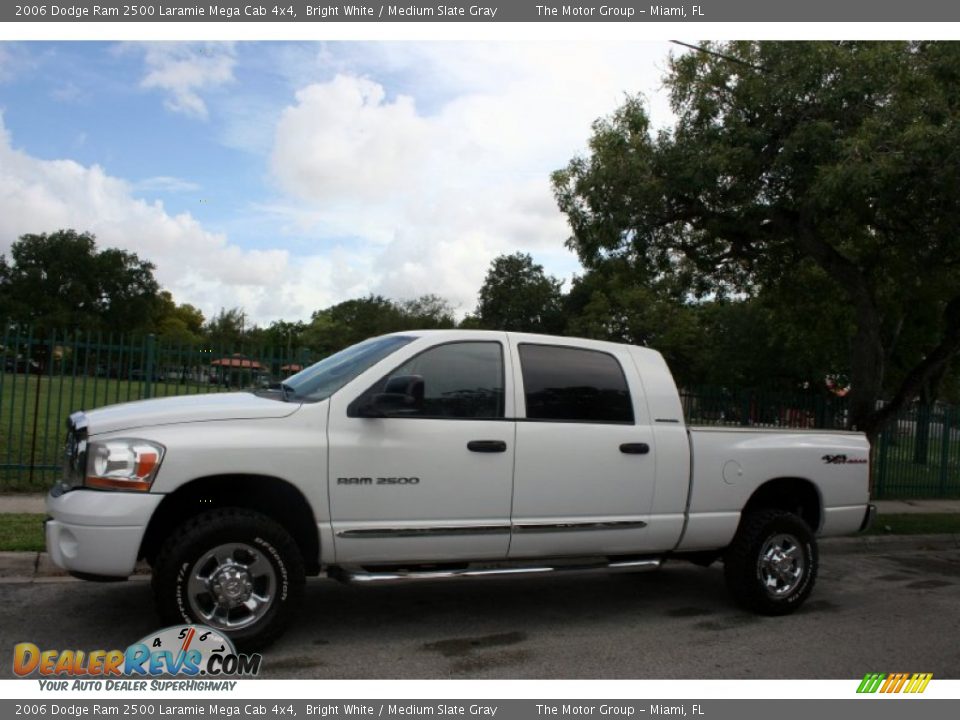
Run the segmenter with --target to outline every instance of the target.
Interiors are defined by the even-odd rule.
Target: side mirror
[[[384,392],[374,394],[369,401],[357,408],[357,414],[361,417],[387,417],[414,414],[422,410],[424,398],[424,384],[422,376],[416,375],[396,376],[389,379],[384,388]]]

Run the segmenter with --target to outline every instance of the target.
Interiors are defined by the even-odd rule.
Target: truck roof
[[[449,336],[453,339],[459,335],[468,334],[475,336],[482,336],[486,335],[492,338],[501,338],[506,335],[520,342],[526,340],[532,342],[547,342],[551,344],[612,350],[623,350],[629,348],[631,352],[648,353],[659,356],[660,352],[648,347],[610,341],[586,338],[511,331],[458,329],[419,329],[415,330],[399,331],[388,335],[421,337],[436,336]]]

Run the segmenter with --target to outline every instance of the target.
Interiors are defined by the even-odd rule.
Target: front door
[[[512,388],[504,369],[505,344],[486,335],[484,340],[451,342],[431,347],[404,361],[370,387],[352,397],[334,396],[329,423],[329,494],[337,564],[411,563],[506,558],[510,537],[510,515],[515,441],[512,414]],[[364,407],[377,407],[384,417],[364,417]],[[398,400],[389,406],[383,398]]]

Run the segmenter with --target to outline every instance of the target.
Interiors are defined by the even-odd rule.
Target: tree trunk
[[[851,386],[848,423],[850,429],[866,432],[871,443],[875,441],[882,426],[871,422],[877,411],[877,404],[882,388],[884,369],[884,355],[879,314],[871,299],[861,297],[858,303],[857,326],[851,349]]]
[[[865,417],[858,429],[864,430],[872,438],[877,435],[885,422],[895,415],[921,391],[924,385],[945,371],[945,367],[960,350],[960,296],[956,296],[946,306],[943,313],[944,328],[940,343],[934,348],[916,365],[909,371],[891,400],[883,407],[875,410],[872,415]]]
[[[927,465],[929,450],[930,428],[933,412],[933,408],[939,394],[939,387],[946,372],[949,363],[945,363],[932,372],[928,381],[924,385],[920,397],[920,404],[918,408],[916,432],[914,450],[914,464]]]
[[[915,425],[914,452],[913,463],[920,465],[927,465],[929,450],[930,426],[932,413],[930,404],[923,398],[917,408]]]

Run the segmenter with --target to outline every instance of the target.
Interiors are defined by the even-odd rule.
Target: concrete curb
[[[960,549],[960,534],[928,534],[924,535],[877,535],[822,539],[819,543],[821,554],[851,554],[882,551],[891,552],[924,551],[938,551]],[[0,552],[0,583],[11,582],[26,582],[49,579],[71,579],[70,574],[53,564],[46,552]],[[145,576],[151,573],[150,567],[143,561],[135,567],[134,576]]]
[[[42,579],[71,579],[69,573],[55,565],[46,552],[32,552],[0,552],[0,583],[9,582],[21,582]],[[150,567],[142,561],[135,567],[134,575],[150,575]]]
[[[4,581],[9,578],[32,577],[36,575],[40,555],[44,555],[47,553],[27,552],[0,552],[0,581]]]
[[[848,537],[820,539],[819,544],[822,553],[849,554],[868,551],[880,551],[884,550],[892,552],[900,551],[949,550],[960,548],[960,535],[956,534],[945,533],[943,534],[894,535],[868,535]]]

